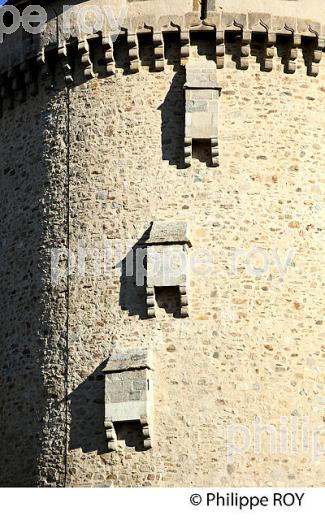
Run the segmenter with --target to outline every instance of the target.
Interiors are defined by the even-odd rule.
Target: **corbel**
[[[265,71],[272,71],[273,67],[273,59],[275,54],[276,34],[277,33],[273,32],[267,31],[266,36],[265,56],[264,61],[264,67]]]
[[[73,83],[72,69],[68,58],[68,52],[66,44],[65,44],[58,48],[58,53],[59,61],[60,61],[64,76],[65,83],[69,86]]]
[[[190,52],[190,44],[189,31],[187,30],[181,30],[180,33],[180,41],[181,49],[180,47],[181,63],[183,65],[185,65],[189,56]]]
[[[251,40],[251,31],[246,30],[242,29],[241,54],[240,52],[240,69],[245,70],[247,70],[249,65],[250,46]]]
[[[83,68],[84,78],[88,79],[96,77],[96,75],[94,72],[93,68],[93,64],[90,57],[90,50],[89,43],[86,38],[83,40],[78,42],[78,51],[81,55],[81,61]]]
[[[164,44],[162,34],[161,32],[154,32],[153,35],[154,54],[155,64],[155,69],[156,71],[160,71],[164,70]]]
[[[225,42],[224,44],[225,39],[224,35],[224,31],[220,30],[216,30],[216,63],[217,69],[220,69],[224,67],[225,46]]]
[[[309,26],[309,31],[314,34],[314,43],[312,51],[310,68],[309,71],[309,75],[316,77],[319,73],[319,65],[321,61],[324,47],[325,47],[325,40],[324,38],[320,38],[318,34],[315,30],[310,27]]]
[[[129,55],[130,67],[131,72],[135,73],[139,71],[139,50],[137,34],[136,33],[130,34],[128,33],[127,37],[128,51]]]
[[[106,70],[108,75],[114,75],[116,71],[115,66],[115,62],[113,50],[113,43],[110,35],[103,35],[102,39],[102,43],[104,52],[104,57],[106,65]]]

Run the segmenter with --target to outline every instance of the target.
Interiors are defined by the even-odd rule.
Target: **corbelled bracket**
[[[151,351],[149,348],[141,346],[128,348],[116,347],[103,370],[105,377],[105,419],[104,424],[106,433],[107,443],[109,451],[116,451],[118,447],[117,436],[115,426],[118,423],[132,423],[136,422],[140,423],[142,431],[144,449],[148,449],[152,447],[151,433],[152,417],[152,408],[151,397],[153,392],[152,377],[152,368]]]
[[[191,165],[192,151],[192,145],[194,140],[203,141],[209,141],[211,146],[211,163],[213,167],[220,165],[219,164],[218,129],[218,99],[222,88],[217,85],[216,65],[213,61],[190,60],[186,66],[185,101],[185,128],[184,151],[184,162],[187,167]]]
[[[147,276],[146,281],[147,313],[149,318],[154,318],[156,315],[156,302],[155,289],[166,287],[177,287],[179,291],[180,316],[184,318],[189,316],[188,285],[188,247],[191,247],[191,242],[189,236],[189,227],[187,222],[183,221],[157,221],[152,223],[149,237],[147,241]]]

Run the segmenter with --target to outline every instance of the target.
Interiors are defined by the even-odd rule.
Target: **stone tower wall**
[[[236,2],[224,2],[222,15],[211,1],[206,25],[200,27],[197,2],[178,2],[175,17],[164,11],[159,19],[155,2],[131,2],[124,35],[114,43],[114,56],[103,38],[88,35],[89,49],[82,34],[65,43],[60,31],[60,17],[53,16],[47,33],[30,44],[27,73],[23,66],[26,56],[9,65],[3,54],[1,140],[1,305],[3,317],[1,357],[3,452],[0,457],[2,485],[135,486],[201,486],[324,485],[324,465],[312,461],[312,451],[271,453],[265,436],[262,454],[251,448],[231,460],[227,454],[227,432],[232,425],[246,426],[251,433],[257,417],[280,432],[282,418],[309,418],[309,432],[323,424],[324,358],[324,269],[321,264],[324,253],[324,196],[322,139],[325,115],[325,77],[321,2],[310,2],[304,17],[303,2],[279,1],[250,13]],[[152,220],[186,220],[192,224],[189,318],[179,319],[172,315],[173,294],[162,297],[156,318],[147,320],[144,287],[137,287],[135,277],[126,276],[126,258],[138,251]],[[137,428],[129,425],[118,429],[118,452],[108,453],[104,425],[104,364],[115,346],[149,346],[153,352],[153,448],[143,451]],[[189,59],[216,59],[218,83],[222,87],[218,123],[220,167],[211,169],[204,145],[195,147],[190,168],[184,168],[184,67]],[[69,247],[76,259],[85,248],[89,249],[84,273],[73,266],[53,281],[51,251]],[[107,262],[105,250],[116,252]],[[60,5],[53,2],[53,12],[59,13]],[[170,20],[179,28],[167,30]]]
[[[0,122],[1,132],[1,260],[0,264],[1,292],[1,312],[2,316],[0,357],[1,361],[1,485],[35,485],[39,482],[41,459],[47,476],[50,467],[63,458],[65,451],[65,435],[59,434],[52,438],[53,429],[64,432],[66,409],[64,401],[66,393],[66,334],[67,306],[65,280],[60,290],[53,293],[51,281],[51,250],[56,247],[65,247],[67,238],[67,153],[66,138],[67,109],[64,88],[47,92],[41,88],[37,98],[30,98],[13,110],[5,110]],[[59,485],[65,481],[60,469],[56,475]],[[44,449],[48,454],[47,460],[43,459]]]

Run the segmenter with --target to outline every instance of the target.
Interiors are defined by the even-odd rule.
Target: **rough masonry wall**
[[[41,93],[36,97],[30,97],[23,105],[18,103],[13,111],[4,106],[4,116],[0,121],[0,145],[1,149],[0,182],[1,201],[0,208],[0,307],[1,311],[0,344],[0,385],[1,389],[0,406],[0,486],[31,486],[52,484],[63,485],[65,476],[65,425],[66,405],[65,401],[66,341],[66,280],[61,280],[61,286],[54,291],[51,282],[51,249],[65,246],[67,233],[67,151],[66,134],[67,112],[66,95],[63,84],[47,92],[41,84]]]
[[[285,75],[278,57],[272,72],[265,74],[252,56],[248,71],[239,71],[229,55],[224,69],[217,72],[222,90],[219,119],[220,169],[207,167],[204,147],[195,149],[191,168],[182,169],[184,126],[183,69],[171,62],[164,72],[153,74],[142,68],[138,75],[123,74],[107,79],[94,79],[70,90],[70,246],[76,254],[81,247],[98,248],[102,261],[104,245],[127,241],[125,249],[112,260],[106,274],[102,263],[94,276],[90,251],[85,276],[75,271],[70,280],[69,335],[69,423],[68,486],[247,486],[324,485],[324,464],[313,464],[311,453],[269,453],[266,439],[263,453],[247,452],[229,463],[226,456],[226,428],[239,423],[252,430],[254,417],[280,429],[280,417],[309,417],[310,427],[323,425],[324,357],[324,268],[321,264],[324,253],[324,157],[321,140],[325,111],[324,64],[317,79],[308,77],[300,54],[296,75]],[[125,258],[132,248],[136,251],[152,220],[184,219],[194,223],[192,257],[201,248],[207,249],[214,262],[208,276],[198,268],[190,279],[190,318],[178,320],[162,308],[156,319],[146,320],[145,291],[125,275]],[[143,452],[136,429],[120,429],[119,452],[107,453],[104,425],[104,380],[101,371],[114,346],[150,345],[154,350],[154,449]],[[282,265],[293,252],[283,281],[279,280],[278,256]],[[265,266],[265,255],[271,266],[258,279],[253,269]],[[265,250],[262,256],[256,253],[255,247]]]

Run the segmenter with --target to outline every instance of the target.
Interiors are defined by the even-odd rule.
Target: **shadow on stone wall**
[[[90,376],[77,387],[74,391],[69,394],[68,399],[70,403],[71,421],[69,450],[80,449],[85,453],[94,452],[100,455],[108,452],[107,442],[104,424],[105,414],[105,381],[103,371],[107,361],[101,363]],[[118,441],[122,441],[126,447],[134,448],[137,451],[145,451],[143,441],[142,428],[140,422],[115,423],[114,425]]]
[[[184,87],[186,77],[184,67],[178,66],[169,90],[162,105],[158,108],[161,112],[161,136],[162,160],[168,160],[170,165],[174,165],[179,169],[185,169],[184,158],[184,143],[185,121],[185,110]]]
[[[138,315],[140,319],[147,319],[146,290],[146,281],[145,277],[146,269],[146,258],[147,250],[145,244],[150,232],[150,226],[123,259],[116,267],[121,269],[119,302],[121,309],[128,312],[130,316]]]
[[[102,371],[106,363],[106,361],[98,366],[95,371],[72,392],[69,394],[68,399],[70,403],[71,421],[70,438],[69,449],[71,450],[80,448],[84,453],[96,451],[99,455],[107,452],[107,444],[104,425],[105,410],[104,405],[105,388],[104,375]]]
[[[1,187],[0,224],[0,310],[2,318],[0,332],[0,487],[36,486],[40,484],[42,465],[46,466],[43,450],[50,447],[52,461],[58,456],[58,465],[53,480],[62,486],[64,478],[64,438],[57,437],[53,443],[53,431],[49,434],[65,408],[62,398],[64,394],[64,363],[65,339],[59,316],[65,321],[65,303],[64,292],[58,296],[53,295],[50,277],[51,247],[55,247],[57,234],[64,234],[64,225],[60,221],[61,230],[53,224],[66,214],[61,204],[59,213],[56,206],[64,179],[53,179],[52,164],[47,153],[56,140],[56,132],[49,123],[50,114],[42,110],[56,93],[45,95],[28,101],[23,112],[20,105],[5,114],[0,123],[1,149],[0,179]],[[48,145],[45,144],[45,132],[48,137]],[[56,181],[56,192],[52,187]]]

